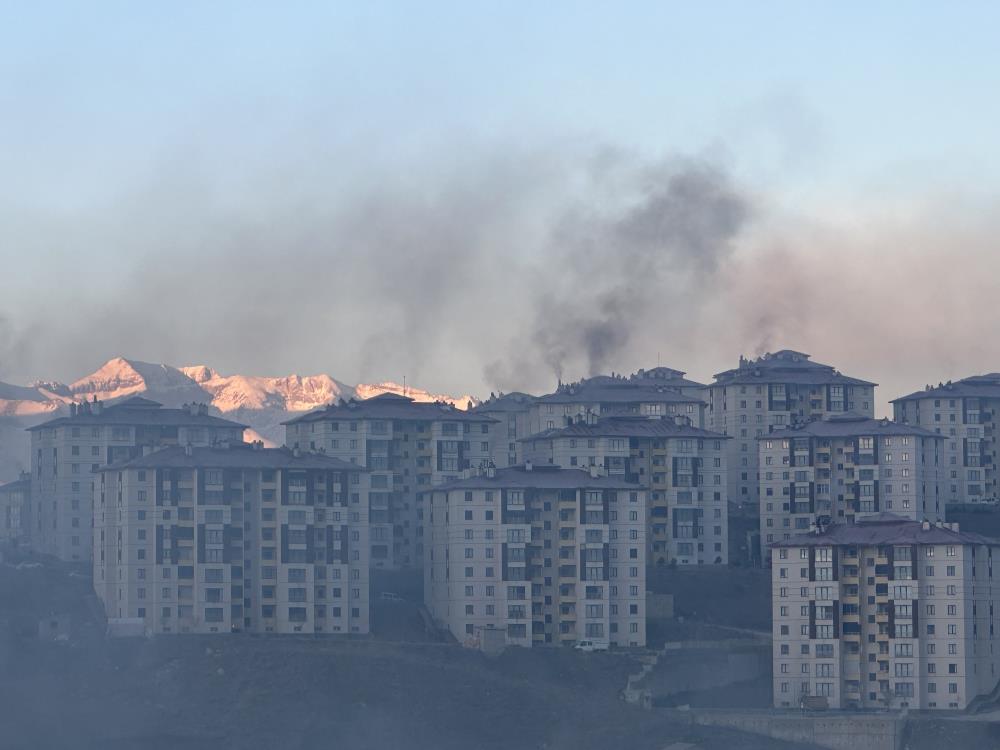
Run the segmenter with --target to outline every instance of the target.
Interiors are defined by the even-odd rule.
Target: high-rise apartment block
[[[474,407],[472,413],[493,418],[497,421],[492,430],[492,439],[493,443],[492,458],[495,466],[502,468],[515,465],[523,461],[520,451],[519,440],[530,434],[530,416],[535,397],[521,392],[491,394],[490,398]]]
[[[407,397],[387,393],[370,399],[342,401],[286,422],[286,443],[289,447],[322,452],[368,469],[371,477],[371,561],[375,567],[422,567],[425,547],[423,500],[419,493],[435,485],[460,477],[463,470],[486,463],[492,456],[494,418],[485,414],[460,410],[446,403],[419,403]]]
[[[1000,617],[1000,571],[994,576],[993,561],[1000,558],[1000,541],[965,532],[947,524],[913,521],[885,512],[775,542],[772,554],[774,705],[780,708],[796,707],[818,699],[832,708],[895,709],[965,709],[975,697],[991,692],[1000,678],[1000,645],[997,641],[996,617]]]
[[[484,630],[501,631],[507,644],[524,646],[572,644],[585,639],[628,647],[645,645],[646,490],[619,477],[598,476],[597,471],[526,465],[501,469],[488,468],[474,476],[440,485],[427,492],[428,524],[424,590],[426,604],[433,618],[460,640],[480,638]]]
[[[708,411],[706,427],[734,438],[729,444],[729,497],[732,502],[759,502],[757,439],[775,430],[846,412],[855,412],[868,417],[874,417],[874,383],[843,375],[831,366],[810,361],[810,355],[789,350],[784,350],[752,360],[741,358],[737,368],[716,374],[714,383],[707,387]]]
[[[218,633],[240,631],[263,633],[367,633],[370,628],[368,513],[368,477],[361,467],[325,455],[242,444],[229,447],[174,447],[98,468],[95,487],[94,586],[110,620],[140,620],[148,633]]]
[[[545,431],[522,440],[524,456],[536,464],[584,468],[598,467],[600,473],[638,483],[647,490],[647,525],[648,559],[655,564],[675,563],[681,565],[726,564],[728,560],[728,514],[726,472],[726,436],[692,426],[684,416],[670,417],[618,417],[581,419],[565,427]]]
[[[71,405],[69,415],[31,427],[31,542],[35,549],[67,561],[89,562],[93,556],[91,549],[95,471],[106,465],[120,462],[163,447],[191,445],[207,446],[222,442],[241,442],[245,426],[210,414],[204,404],[193,404],[179,409],[165,408],[155,401],[134,397],[113,405],[105,405],[98,400]]]
[[[7,545],[18,545],[26,541],[28,531],[31,481],[29,474],[23,472],[18,480],[0,486],[0,546]]]
[[[989,373],[939,385],[893,400],[894,416],[897,421],[919,426],[940,434],[944,439],[942,450],[942,467],[945,473],[942,482],[942,494],[944,503],[991,501],[1000,498],[996,468],[997,464],[998,437],[995,425],[1000,409],[1000,373]]]
[[[851,522],[861,517],[886,511],[914,520],[944,518],[940,493],[942,437],[925,429],[886,420],[878,420],[851,413],[775,431],[759,440],[762,542],[767,545],[807,531],[822,517],[834,521]]]

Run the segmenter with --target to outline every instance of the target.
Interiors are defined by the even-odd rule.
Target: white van
[[[581,640],[576,643],[575,649],[587,652],[602,651],[609,651],[609,640],[591,639],[586,640]]]

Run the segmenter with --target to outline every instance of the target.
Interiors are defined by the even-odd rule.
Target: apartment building
[[[485,630],[505,632],[507,644],[523,646],[564,645],[592,639],[626,647],[645,645],[645,489],[616,477],[600,476],[596,472],[528,464],[495,470],[492,466],[468,478],[448,482],[428,491],[428,553],[425,563],[425,602],[433,618],[462,642],[475,641]]]
[[[1000,541],[961,531],[954,525],[911,520],[888,513],[880,513],[776,542],[773,546],[773,653],[774,705],[779,708],[798,707],[805,696],[819,696],[832,708],[965,709],[975,697],[991,692],[1000,680],[1000,643],[996,643],[995,616],[1000,616],[1000,590],[993,569],[994,556],[1000,556]]]
[[[681,565],[728,564],[728,505],[726,495],[726,436],[692,426],[684,416],[671,417],[620,417],[580,419],[565,427],[545,431],[522,440],[524,456],[538,466],[547,465],[585,468],[598,467],[601,473],[638,483],[647,490],[647,556],[655,564],[677,563]]]
[[[368,479],[361,467],[327,456],[284,449],[266,449],[257,444],[220,447],[172,447],[99,468],[95,485],[94,586],[110,620],[142,620],[148,633],[368,633],[370,628],[368,513]]]
[[[761,531],[763,543],[767,545],[807,531],[822,517],[836,521],[851,522],[861,517],[886,511],[914,520],[944,518],[944,506],[940,494],[942,437],[925,429],[882,419],[878,420],[852,413],[843,413],[826,419],[778,430],[758,440],[761,474]]]
[[[34,549],[66,561],[89,562],[92,558],[92,538],[94,471],[104,466],[138,456],[147,451],[169,446],[208,445],[225,441],[242,442],[244,425],[209,414],[205,404],[193,404],[180,408],[164,408],[160,403],[140,397],[133,397],[109,406],[97,400],[70,405],[69,415],[31,427],[31,538]]]
[[[810,355],[789,350],[783,350],[751,360],[740,357],[738,368],[715,374],[713,383],[706,388],[708,404],[706,427],[734,438],[729,444],[729,499],[734,502],[759,502],[759,471],[756,439],[777,429],[850,411],[874,417],[874,383],[843,375],[831,366],[810,361]]]
[[[31,485],[30,474],[22,473],[18,480],[0,486],[0,546],[9,545],[18,545],[26,541],[29,519],[30,489]]]
[[[529,428],[531,407],[536,397],[520,392],[491,394],[490,398],[474,407],[472,411],[477,414],[490,417],[498,421],[492,431],[493,446],[491,454],[494,463],[497,467],[504,468],[523,462],[518,441],[522,438],[530,434]]]
[[[942,462],[945,473],[942,492],[945,503],[991,501],[1000,498],[997,473],[997,437],[995,424],[1000,405],[1000,373],[990,373],[932,386],[892,401],[896,421],[920,426],[944,436]]]
[[[641,371],[631,376],[595,376],[575,383],[561,384],[555,392],[537,398],[529,410],[528,427],[532,435],[544,430],[561,427],[579,417],[636,416],[685,416],[694,426],[705,427],[705,405],[702,385],[682,378],[683,372],[658,367],[655,371]],[[677,376],[668,377],[671,372]]]
[[[494,418],[485,414],[460,410],[447,403],[419,403],[407,397],[386,393],[370,399],[342,401],[286,422],[286,445],[304,450],[319,451],[369,469],[371,476],[371,562],[376,567],[422,567],[424,553],[424,520],[422,490],[459,477],[463,470],[486,463],[492,457]]]

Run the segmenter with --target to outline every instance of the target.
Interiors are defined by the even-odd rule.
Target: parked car
[[[582,640],[576,642],[575,649],[587,652],[600,651],[605,651],[609,650],[609,644],[608,640],[592,639]]]

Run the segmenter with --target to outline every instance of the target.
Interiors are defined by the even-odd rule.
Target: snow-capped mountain
[[[465,410],[479,402],[469,395],[456,397],[434,394],[422,389],[386,382],[350,386],[326,374],[271,377],[236,374],[226,375],[206,365],[176,367],[117,357],[107,362],[94,372],[68,385],[50,382],[37,382],[25,387],[0,382],[0,481],[16,476],[16,471],[27,466],[28,437],[23,428],[59,415],[73,401],[96,399],[109,402],[140,394],[170,407],[192,402],[207,403],[220,414],[248,425],[246,440],[261,439],[268,445],[280,445],[284,436],[280,423],[294,416],[323,406],[341,398],[369,398],[384,393],[402,394],[421,402],[445,401]]]
[[[225,376],[206,366],[181,367],[179,371],[211,395],[212,405],[225,413],[241,409],[280,409],[286,411],[307,411],[329,403],[339,398],[348,398],[354,395],[353,388],[325,374],[309,376],[291,375],[280,377],[268,377],[239,375]]]

